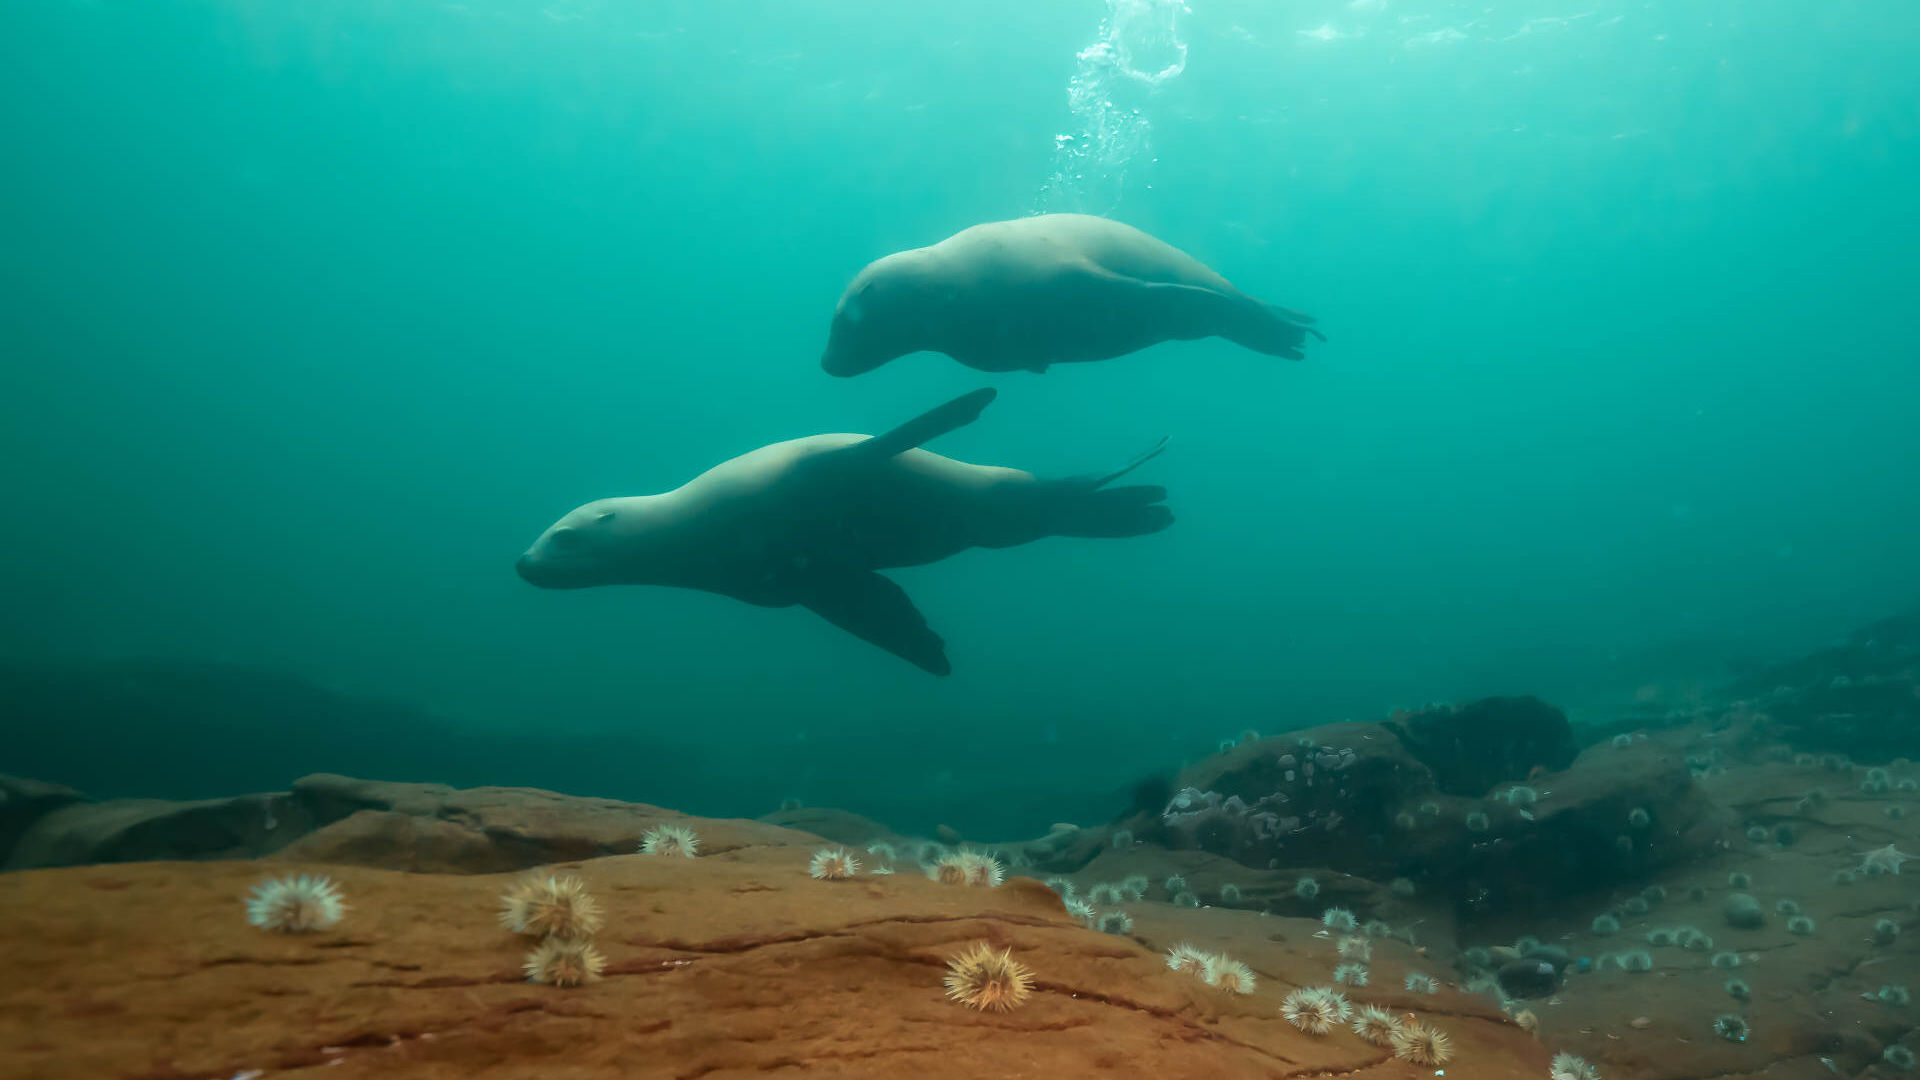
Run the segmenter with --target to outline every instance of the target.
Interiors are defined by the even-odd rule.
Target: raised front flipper
[[[935,675],[948,675],[951,671],[942,639],[929,628],[926,621],[900,586],[876,572],[851,570],[819,573],[804,584],[797,601],[839,627]]]
[[[989,387],[970,392],[933,409],[885,433],[848,447],[847,451],[861,457],[877,460],[893,457],[973,422],[998,393]]]

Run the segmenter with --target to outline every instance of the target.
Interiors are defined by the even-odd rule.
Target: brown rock
[[[804,848],[751,846],[693,860],[622,855],[571,865],[601,901],[609,921],[597,944],[610,961],[604,980],[566,991],[525,984],[518,967],[529,944],[496,925],[497,898],[513,876],[419,874],[354,867],[331,869],[352,909],[336,931],[300,937],[267,934],[246,924],[240,901],[266,868],[251,862],[157,863],[31,871],[0,877],[0,943],[10,974],[0,986],[0,1075],[52,1080],[110,1077],[230,1077],[248,1070],[322,1069],[328,1078],[484,1080],[544,1075],[596,1078],[818,1076],[953,1080],[1019,1076],[1188,1077],[1235,1080],[1302,1074],[1402,1080],[1410,1071],[1343,1030],[1317,1039],[1298,1032],[1275,1015],[1289,985],[1324,979],[1326,945],[1306,923],[1233,912],[1150,910],[1132,939],[1092,932],[1071,922],[1050,890],[1019,877],[998,889],[940,886],[914,874],[826,883],[808,878]],[[1452,993],[1417,1000],[1387,984],[1407,959],[1382,948],[1380,1002],[1425,1012],[1454,1039],[1456,1066],[1480,1080],[1530,1080],[1544,1074],[1548,1052],[1502,1021],[1485,1001]],[[945,1000],[941,983],[947,958],[979,940],[1010,950],[1036,974],[1033,999],[1012,1013],[986,1015]],[[1165,967],[1159,951],[1176,938],[1229,946],[1261,975],[1251,996],[1229,995]]]

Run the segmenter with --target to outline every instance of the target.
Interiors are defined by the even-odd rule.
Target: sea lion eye
[[[596,517],[596,520],[601,523],[612,521],[616,516],[616,512],[610,509],[601,511]]]
[[[848,323],[857,324],[862,321],[864,314],[864,305],[859,297],[855,296],[848,299],[843,309],[843,315]]]
[[[564,548],[578,543],[582,538],[576,529],[572,527],[564,527],[554,530],[550,541],[557,546]]]

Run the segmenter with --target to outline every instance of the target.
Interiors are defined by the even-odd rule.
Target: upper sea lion
[[[952,400],[880,436],[823,434],[771,444],[719,464],[676,489],[661,494],[601,499],[575,509],[546,530],[516,563],[520,576],[536,586],[559,589],[621,584],[663,585],[705,590],[763,606],[804,605],[836,625],[937,675],[951,671],[942,642],[899,586],[876,571],[935,562],[972,547],[1003,548],[1050,536],[1127,537],[1160,531],[1172,522],[1163,486],[1105,486],[1160,452],[1165,441],[1121,469],[1101,475],[1045,481],[1016,469],[968,464],[918,448],[921,444],[974,421],[996,393],[985,388]]]
[[[1052,214],[974,226],[929,247],[895,253],[870,263],[851,281],[836,310],[821,366],[830,374],[847,377],[869,371],[897,357],[919,351],[940,352],[981,371],[1044,370],[1051,364],[1109,359],[1161,342],[1219,336],[1261,353],[1300,360],[1306,335],[1323,338],[1308,315],[1255,300],[1193,257],[1138,229],[1105,218],[1075,214]]]

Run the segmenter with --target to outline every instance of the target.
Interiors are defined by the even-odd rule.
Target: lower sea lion
[[[1051,364],[1113,358],[1164,341],[1221,336],[1260,353],[1300,360],[1306,335],[1322,338],[1311,317],[1251,298],[1193,257],[1137,229],[1105,218],[1075,214],[1052,214],[974,226],[932,246],[896,253],[870,263],[851,281],[836,310],[821,366],[831,375],[855,376],[909,353],[935,350],[982,371],[1045,370]]]
[[[776,443],[721,463],[678,488],[661,494],[601,499],[575,509],[545,531],[516,563],[520,576],[535,586],[558,589],[620,584],[646,584],[701,589],[770,608],[802,604],[834,624],[937,675],[951,672],[942,642],[899,586],[876,571],[935,562],[972,547],[1004,548],[1050,536],[1125,537],[1157,532],[1172,523],[1162,486],[1105,486],[1162,451],[1166,440],[1116,472],[1079,478],[1042,481],[1020,470],[963,463],[917,447],[975,420],[996,393],[984,388],[955,399],[880,436],[824,434]]]

